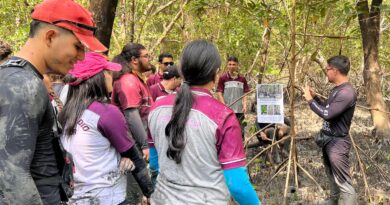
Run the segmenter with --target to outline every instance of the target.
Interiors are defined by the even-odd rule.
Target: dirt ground
[[[369,111],[360,108],[356,108],[351,131],[352,136],[357,144],[366,154],[366,155],[359,151],[360,157],[365,165],[365,170],[372,203],[365,193],[365,187],[363,178],[354,149],[351,148],[350,156],[353,185],[359,197],[359,204],[390,204],[390,148],[389,143],[375,142],[372,136],[372,123]],[[313,139],[297,140],[298,160],[299,164],[313,176],[321,188],[316,185],[303,171],[299,170],[298,174],[299,188],[294,187],[294,176],[290,175],[288,204],[318,204],[318,201],[325,199],[329,192],[327,180],[322,161],[322,154],[320,149],[315,143]],[[270,180],[275,173],[278,165],[265,164],[263,158],[259,156],[248,168],[251,180],[263,204],[272,205],[282,204],[286,180],[286,168],[282,171],[272,180]],[[297,103],[295,114],[298,132],[297,137],[312,137],[319,131],[322,125],[322,120],[311,111],[306,103]],[[248,125],[246,129],[246,137],[249,137],[254,131],[255,113],[245,115]],[[247,149],[247,157],[248,161],[263,149],[261,146],[255,148]],[[253,137],[252,143],[258,140]]]

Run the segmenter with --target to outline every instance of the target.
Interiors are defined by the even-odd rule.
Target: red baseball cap
[[[78,61],[74,66],[72,70],[68,71],[70,72],[68,73],[77,78],[77,80],[73,82],[69,83],[69,85],[77,85],[86,80],[92,77],[100,72],[104,70],[119,71],[122,69],[122,66],[119,64],[107,61],[107,59],[102,55],[98,53],[92,52],[86,52],[85,57],[82,61]]]
[[[83,45],[87,47],[89,50],[97,52],[104,52],[108,50],[94,35],[96,28],[91,13],[80,5],[72,0],[44,0],[43,2],[35,6],[34,10],[32,14],[32,19],[45,22],[68,30],[72,31],[73,33]]]

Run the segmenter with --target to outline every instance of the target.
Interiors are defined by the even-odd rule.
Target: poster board
[[[258,84],[256,88],[257,95],[257,121],[261,123],[284,123],[284,119],[283,98],[283,84]]]

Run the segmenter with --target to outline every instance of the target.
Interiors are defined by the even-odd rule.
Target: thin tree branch
[[[150,49],[150,53],[153,53],[156,48],[160,45],[163,40],[171,30],[172,29],[174,24],[179,18],[183,13],[184,8],[186,4],[187,4],[189,0],[185,0],[183,4],[182,4],[180,9],[176,15],[165,29],[163,33],[159,39],[157,41],[154,46]]]
[[[268,146],[261,151],[257,154],[248,162],[246,166],[248,167],[254,160],[266,151],[272,147],[284,141],[286,141],[286,140],[291,138],[291,136],[287,136],[283,138]]]
[[[369,198],[370,203],[372,203],[372,201],[369,188],[365,171],[365,166],[362,161],[359,154],[357,149],[356,146],[355,142],[350,132],[349,134],[355,153],[358,160],[359,166],[363,176],[363,180],[365,185],[365,193]]]
[[[327,35],[311,34],[306,34],[298,33],[295,35],[306,36],[315,37],[324,38],[339,39],[360,39],[356,37],[347,36],[343,36],[331,35]]]
[[[178,0],[173,0],[171,1],[170,1],[164,5],[163,5],[156,9],[156,11],[155,11],[150,15],[153,16],[154,16],[161,12],[170,6]]]

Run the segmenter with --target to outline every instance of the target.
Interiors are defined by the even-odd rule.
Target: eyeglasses
[[[149,58],[151,57],[147,54],[139,57],[146,58],[151,59]]]
[[[59,21],[55,21],[52,23],[53,25],[63,22],[70,23],[75,25],[80,28],[88,30],[93,32],[93,35],[97,34],[96,33],[96,29],[98,28],[90,26],[84,24],[78,23],[72,21],[66,20],[57,20]]]
[[[326,68],[326,71],[334,70],[334,68],[329,66]]]
[[[174,65],[174,62],[165,62],[161,64],[164,64],[165,66],[172,65],[170,66]]]

